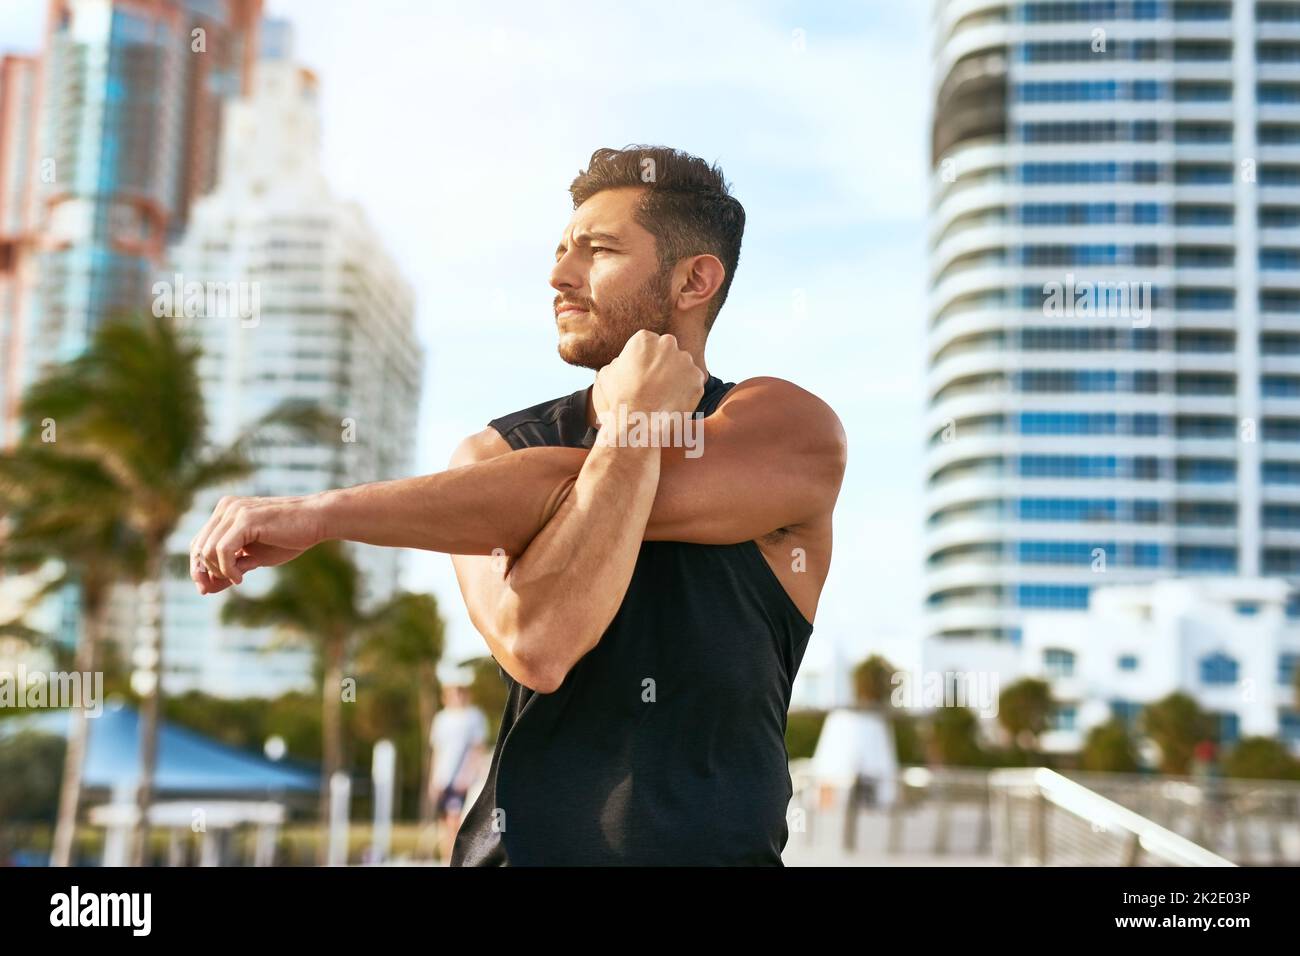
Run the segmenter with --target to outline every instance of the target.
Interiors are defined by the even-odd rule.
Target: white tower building
[[[338,418],[337,438],[307,442],[280,433],[257,449],[258,471],[250,481],[209,493],[181,525],[170,547],[182,554],[222,494],[295,495],[411,474],[423,352],[413,330],[413,293],[356,205],[334,198],[320,170],[316,77],[290,60],[288,26],[267,21],[252,96],[229,106],[216,189],[194,207],[187,232],[171,253],[172,269],[154,290],[183,302],[188,291],[201,290],[207,311],[187,324],[203,351],[200,367],[213,441],[226,443],[284,399],[310,399]],[[263,652],[273,634],[221,625],[219,615],[225,595],[199,596],[188,578],[169,582],[165,597],[166,682],[169,694],[191,688],[226,696],[272,695],[310,684],[310,656],[303,651]],[[364,576],[364,600],[377,603],[398,587],[401,551],[353,545]],[[252,593],[270,584],[272,572],[260,572],[241,585]]]
[[[1093,587],[1206,574],[1283,577],[1300,572],[1300,3],[1242,0],[938,0],[934,12],[935,53],[926,505],[927,637],[1020,641],[1023,614],[1030,609],[1085,609]]]

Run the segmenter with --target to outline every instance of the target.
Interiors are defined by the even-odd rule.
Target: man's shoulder
[[[769,421],[788,424],[843,440],[843,428],[839,418],[828,403],[813,393],[788,380],[770,376],[759,376],[743,380],[729,390],[719,407],[727,407],[732,416],[738,413],[756,416]]]
[[[827,404],[812,392],[786,379],[773,376],[756,376],[746,378],[731,386],[727,397],[731,400],[735,395],[750,392],[824,405]]]

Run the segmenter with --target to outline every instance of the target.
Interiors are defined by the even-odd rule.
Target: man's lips
[[[557,319],[576,315],[585,314],[588,310],[573,305],[569,305],[563,307],[556,312]]]

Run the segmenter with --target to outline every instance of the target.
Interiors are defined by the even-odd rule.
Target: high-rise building
[[[288,26],[268,20],[251,96],[229,104],[216,189],[194,206],[187,230],[155,287],[178,308],[190,304],[184,325],[203,351],[200,367],[212,441],[226,444],[281,401],[312,401],[337,418],[337,434],[323,441],[276,431],[255,446],[258,471],[250,480],[206,494],[176,532],[170,549],[182,555],[223,494],[295,495],[411,474],[423,355],[413,329],[413,293],[358,207],[333,196],[320,169],[316,77],[292,61]],[[311,655],[301,648],[266,653],[275,636],[268,630],[221,625],[220,610],[229,592],[201,597],[187,578],[167,582],[164,611],[166,687],[170,693],[192,688],[226,696],[260,696],[311,686]],[[363,575],[363,599],[373,606],[397,588],[401,551],[351,545]],[[241,587],[253,593],[271,584],[273,571],[253,573]]]
[[[26,143],[0,154],[0,165],[21,170],[24,186],[34,191],[36,282],[34,294],[0,310],[0,324],[8,347],[4,365],[18,368],[8,397],[34,379],[48,362],[71,359],[84,348],[97,325],[111,315],[148,309],[150,281],[161,263],[167,241],[182,233],[191,203],[212,186],[220,129],[220,104],[247,88],[262,0],[51,0],[35,134],[36,155]],[[33,200],[26,196],[19,203],[29,209]]]
[[[33,56],[8,55],[0,59],[0,448],[6,447],[17,435],[9,433],[17,418],[23,357],[21,332],[29,326],[35,282],[36,221],[36,182],[40,174],[37,141],[40,76],[40,60]]]
[[[1086,608],[1093,587],[1207,573],[1282,577],[1300,572],[1300,2],[1261,0],[939,0],[934,13],[936,67],[932,140],[931,300],[928,317],[926,547],[926,633],[936,639],[1018,640],[1027,608]]]

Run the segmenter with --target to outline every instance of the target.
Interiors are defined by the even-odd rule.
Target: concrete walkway
[[[806,828],[800,831],[793,825],[783,855],[786,866],[882,866],[903,867],[926,866],[998,866],[1003,864],[990,853],[981,852],[978,846],[979,814],[973,807],[953,807],[948,827],[947,853],[936,852],[937,815],[926,810],[915,811],[904,818],[898,853],[888,853],[890,816],[884,811],[862,811],[858,819],[855,851],[849,852],[844,849],[844,814],[841,807],[817,812]]]

